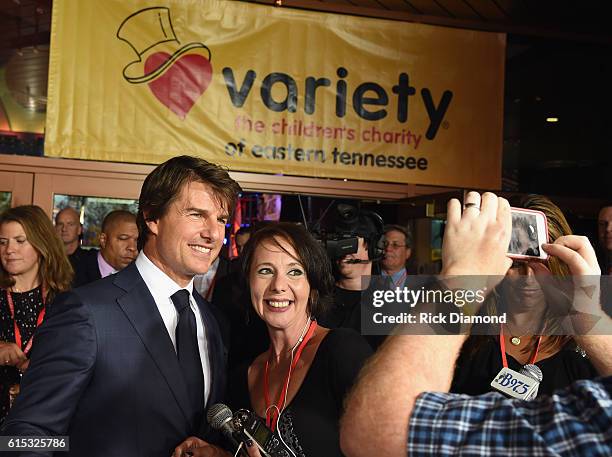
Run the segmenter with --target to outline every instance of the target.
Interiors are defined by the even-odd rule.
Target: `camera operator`
[[[369,240],[375,239],[379,229],[369,216],[360,215],[356,225],[351,229],[351,234],[357,236],[357,252],[346,255],[338,259],[332,259],[336,279],[333,297],[333,304],[326,314],[319,319],[321,325],[330,328],[351,328],[361,333],[361,308],[362,298],[370,293],[370,278],[372,274],[377,274],[373,270],[373,263],[369,255]],[[373,349],[377,348],[384,339],[379,336],[364,336]],[[371,300],[364,300],[364,302],[371,302]]]

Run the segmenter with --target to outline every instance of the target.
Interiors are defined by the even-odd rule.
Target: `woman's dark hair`
[[[241,257],[241,266],[243,275],[248,287],[249,277],[251,266],[256,249],[265,242],[271,242],[290,255],[279,242],[282,240],[288,242],[296,252],[297,256],[296,260],[303,266],[311,289],[307,310],[312,317],[316,318],[322,315],[331,306],[334,282],[331,272],[331,263],[322,247],[304,227],[293,223],[285,222],[280,222],[267,225],[253,233],[244,248]]]
[[[41,284],[48,289],[47,301],[50,302],[59,293],[70,289],[74,273],[65,251],[62,241],[57,235],[49,217],[40,207],[32,205],[12,207],[0,215],[0,226],[10,222],[15,222],[21,225],[28,241],[34,248],[40,256],[38,274]],[[0,264],[0,288],[12,287],[16,283]]]
[[[185,155],[172,158],[155,168],[146,178],[142,187],[139,199],[139,207],[137,215],[137,224],[139,232],[138,249],[142,249],[149,235],[147,221],[157,220],[165,215],[169,207],[180,195],[184,185],[190,182],[200,182],[210,186],[219,204],[231,214],[234,208],[237,197],[241,190],[237,182],[232,179],[226,169],[200,158]]]

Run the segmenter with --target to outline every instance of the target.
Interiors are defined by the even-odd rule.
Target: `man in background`
[[[248,241],[251,235],[251,227],[242,227],[235,233],[235,240],[236,246],[238,253],[238,257],[240,257],[244,247]]]
[[[66,207],[58,212],[55,219],[55,228],[56,232],[61,239],[64,245],[66,253],[72,266],[75,271],[80,270],[84,261],[89,254],[89,250],[86,250],[81,247],[82,227],[79,214],[73,207]]]
[[[402,287],[406,284],[407,277],[406,262],[410,259],[412,252],[412,239],[407,229],[399,225],[387,225],[384,229],[384,236],[383,240],[384,252],[384,256],[381,262],[381,275],[389,277],[395,287]]]
[[[598,216],[598,236],[600,256],[600,264],[603,275],[612,275],[612,205],[607,205],[600,209]]]
[[[75,270],[75,288],[113,274],[123,269],[135,259],[138,253],[137,249],[138,231],[135,215],[125,210],[115,210],[107,214],[102,223],[100,238],[100,249],[96,255],[88,255],[82,263]]]
[[[361,316],[362,310],[362,303],[371,303],[371,276],[373,272],[373,262],[370,256],[371,249],[369,247],[378,231],[371,218],[360,215],[355,226],[351,228],[351,234],[357,237],[357,252],[349,254],[334,260],[334,266],[336,277],[332,307],[324,315],[319,317],[319,321],[322,326],[330,328],[351,328],[362,334]],[[374,350],[379,346],[384,337],[366,335],[365,338]],[[336,232],[341,233],[347,233],[343,227],[337,227]]]

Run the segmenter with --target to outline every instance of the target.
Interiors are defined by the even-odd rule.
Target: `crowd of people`
[[[415,285],[408,262],[414,249],[412,233],[402,225],[377,226],[370,217],[360,217],[350,231],[356,238],[355,252],[330,259],[323,246],[301,225],[286,222],[270,223],[256,230],[242,229],[236,234],[237,260],[220,256],[227,225],[241,188],[224,169],[199,158],[180,155],[160,165],[144,180],[137,215],[115,209],[103,218],[98,250],[82,249],[80,213],[69,206],[58,212],[54,226],[40,207],[20,206],[0,214],[0,418],[3,436],[70,436],[70,456],[232,456],[237,447],[206,421],[206,411],[216,403],[226,403],[232,411],[247,408],[277,436],[292,457],[318,456],[483,455],[609,455],[612,451],[612,346],[609,317],[603,309],[608,291],[605,281],[569,305],[572,311],[561,317],[552,312],[556,295],[548,293],[541,277],[580,278],[608,273],[612,245],[612,206],[599,212],[599,245],[594,249],[586,238],[574,235],[562,212],[547,197],[526,196],[515,205],[545,213],[550,244],[542,245],[550,257],[546,262],[512,261],[507,255],[512,228],[509,202],[490,193],[468,192],[463,206],[455,198],[449,202],[438,288],[456,288],[462,277],[487,276],[489,291],[478,314],[506,312],[507,322],[485,330],[475,324],[470,335],[404,334],[401,324],[391,336],[362,335],[362,310],[381,283],[391,290]],[[518,372],[527,364],[536,364],[544,375],[535,401],[511,399],[492,391],[491,382],[504,367]],[[263,455],[249,438],[239,445],[251,456]],[[561,318],[571,321],[573,334],[563,334]],[[22,449],[14,455],[45,455]]]

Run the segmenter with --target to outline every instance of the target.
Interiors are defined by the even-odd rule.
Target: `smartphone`
[[[548,233],[547,222],[545,214],[539,211],[520,208],[511,208],[512,222],[512,234],[508,252],[508,256],[514,259],[522,260],[546,260],[548,256],[541,245],[548,242]]]

